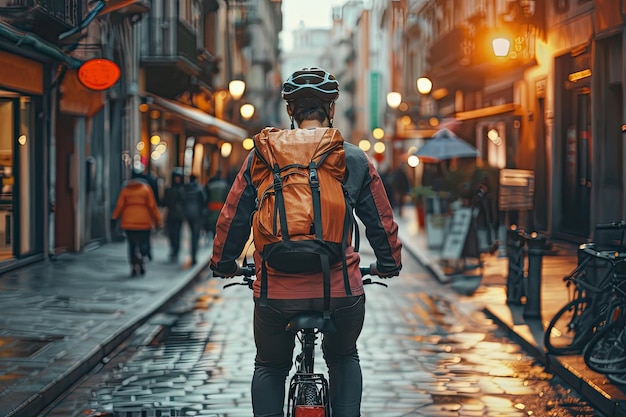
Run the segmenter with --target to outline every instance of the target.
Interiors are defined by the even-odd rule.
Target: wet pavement
[[[482,278],[444,276],[437,264],[438,252],[427,250],[424,234],[417,231],[412,210],[407,209],[399,222],[406,253],[414,255],[451,294],[439,299],[439,291],[433,291],[424,299],[424,293],[407,287],[405,298],[390,297],[378,288],[371,288],[368,303],[380,306],[380,313],[367,315],[373,330],[364,330],[361,351],[364,363],[377,364],[365,368],[364,408],[379,407],[374,415],[464,415],[485,415],[485,404],[473,400],[460,404],[458,397],[469,398],[476,385],[492,389],[494,399],[488,404],[502,404],[497,393],[507,392],[523,396],[523,388],[497,372],[500,368],[486,360],[502,356],[504,361],[525,356],[520,348],[500,350],[500,342],[481,338],[473,332],[488,334],[492,323],[459,322],[455,332],[456,318],[475,317],[463,308],[485,311],[500,328],[510,331],[525,351],[532,353],[553,373],[566,381],[608,416],[625,416],[624,393],[601,376],[587,371],[579,356],[553,358],[544,354],[541,342],[544,323],[564,304],[567,297],[561,279],[576,263],[575,252],[565,249],[556,256],[545,257],[543,267],[541,319],[525,320],[522,305],[507,305],[506,297],[507,260],[496,256],[486,258]],[[0,282],[0,415],[10,417],[33,417],[93,369],[98,369],[133,350],[118,351],[118,347],[133,343],[144,346],[137,338],[150,339],[171,326],[171,315],[158,314],[165,306],[208,276],[203,269],[210,255],[210,247],[203,247],[196,266],[190,267],[182,255],[180,264],[167,263],[167,242],[160,236],[154,240],[154,262],[148,264],[146,277],[129,278],[124,243],[111,243],[84,254],[60,256],[55,262],[45,262],[2,275]],[[218,309],[226,300],[217,295],[222,289],[209,286],[209,290],[191,304],[211,303],[212,308],[197,314],[219,314],[205,320],[206,326],[186,328],[184,323],[176,323],[181,332],[179,337],[197,341],[198,349],[156,352],[164,361],[156,361],[153,368],[122,368],[116,380],[121,387],[131,386],[139,391],[122,393],[130,400],[145,393],[140,390],[147,382],[160,384],[159,373],[173,368],[172,355],[187,366],[184,379],[167,381],[163,389],[178,389],[167,401],[178,401],[185,390],[205,385],[207,375],[214,375],[211,400],[231,404],[234,397],[243,404],[250,404],[247,395],[251,366],[243,361],[251,348],[246,325],[233,326],[229,320],[232,311]],[[433,372],[425,358],[441,354],[443,380],[425,390],[421,385],[427,372]],[[237,315],[251,320],[250,303],[244,287],[228,290],[228,297],[242,297],[243,302],[233,301]],[[447,323],[448,314],[441,314],[441,304],[460,312],[452,323]],[[434,330],[446,323],[454,337],[447,339]],[[402,371],[386,379],[377,367]],[[420,351],[413,342],[421,340],[432,344],[430,349]],[[473,355],[454,351],[459,345],[476,349]],[[201,415],[214,415],[209,409],[198,410],[193,407],[187,411]],[[425,404],[434,391],[441,392],[436,403]],[[419,407],[433,414],[410,414]],[[392,313],[401,300],[403,314]],[[471,375],[461,369],[461,361],[475,374]],[[237,414],[242,407],[238,403],[230,411]],[[519,405],[517,415],[529,415]],[[207,348],[201,353],[199,346],[208,341]],[[401,288],[404,278],[393,283]],[[567,402],[567,392],[560,397]],[[229,349],[222,348],[228,339]]]
[[[462,416],[599,416],[596,412],[516,345],[503,336],[503,332],[472,303],[459,302],[458,294],[434,281],[415,261],[407,260],[403,277],[389,281],[389,287],[367,286],[366,322],[359,346],[364,382],[362,413],[364,417],[424,416],[429,417]],[[155,340],[143,340],[144,346],[134,343],[153,331],[140,332],[123,352],[92,377],[84,381],[44,417],[63,417],[109,413],[119,416],[193,416],[240,417],[252,415],[249,388],[253,369],[254,347],[252,340],[252,304],[250,291],[244,287],[222,288],[226,280],[208,279],[197,285],[167,309],[166,314],[146,324],[145,329],[172,319],[174,323],[169,333]],[[364,250],[364,264],[373,260],[373,255]],[[320,357],[317,362],[319,371],[327,371]]]

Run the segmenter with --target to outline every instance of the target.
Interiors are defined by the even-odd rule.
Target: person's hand
[[[381,278],[391,278],[399,275],[399,270],[394,270],[386,272],[382,272],[377,268],[377,264],[378,263],[374,262],[370,264],[371,275],[375,275],[380,277]]]
[[[225,279],[226,278],[232,278],[236,276],[242,275],[242,269],[237,265],[235,270],[232,272],[226,272],[214,270],[213,272],[213,276]]]

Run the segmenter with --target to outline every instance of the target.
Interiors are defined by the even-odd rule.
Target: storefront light
[[[232,144],[228,142],[224,142],[220,148],[220,152],[222,157],[227,158],[229,157],[232,151]]]
[[[152,135],[150,139],[151,144],[154,145],[158,145],[161,141],[161,139],[159,135]]]
[[[496,57],[506,57],[509,53],[511,43],[507,38],[499,37],[492,40],[492,46],[493,52]]]
[[[378,127],[374,129],[373,128],[372,134],[375,139],[379,140],[383,139],[385,134],[384,129]]]
[[[253,117],[255,111],[255,107],[251,104],[248,103],[241,106],[240,111],[241,116],[246,120],[248,120]]]
[[[364,139],[360,141],[358,145],[360,149],[361,149],[366,152],[368,152],[371,148],[371,144],[369,140],[365,139]]]
[[[400,93],[398,92],[393,91],[388,93],[387,94],[386,98],[387,104],[388,106],[393,109],[397,109],[400,105],[402,101],[402,97]]]
[[[244,94],[246,85],[244,81],[240,80],[233,80],[229,82],[229,92],[231,96],[234,100],[240,100],[243,95]]]
[[[382,142],[376,142],[374,145],[374,152],[378,154],[381,154],[385,152],[386,147],[384,143]]]
[[[408,165],[413,168],[417,167],[419,165],[420,161],[418,157],[414,155],[410,155],[407,160]]]
[[[248,151],[254,148],[254,143],[253,139],[249,138],[245,138],[242,143],[242,148],[243,146],[244,150]]]
[[[20,135],[18,138],[18,143],[23,146],[24,145],[26,144],[27,140],[27,139],[26,135]]]
[[[431,80],[429,78],[425,77],[421,77],[416,80],[416,87],[419,93],[423,95],[425,95],[430,94],[433,85]]]

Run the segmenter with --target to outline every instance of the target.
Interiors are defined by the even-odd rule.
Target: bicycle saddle
[[[285,328],[286,331],[295,332],[304,329],[317,329],[323,333],[336,333],[336,328],[334,322],[330,319],[323,319],[323,313],[319,312],[307,312],[305,313],[299,313],[291,318]]]

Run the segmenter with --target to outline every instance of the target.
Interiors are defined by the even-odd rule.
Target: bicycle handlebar
[[[249,265],[240,266],[239,273],[237,276],[243,277],[242,280],[243,281],[230,283],[225,285],[224,288],[241,285],[247,286],[251,289],[255,279],[253,277],[256,272],[255,265],[248,264]],[[363,285],[375,284],[383,286],[388,288],[388,285],[382,282],[374,280],[371,278],[363,278]],[[371,266],[360,266],[359,269],[362,276],[371,275]],[[214,273],[214,276],[217,277],[226,278],[226,277],[218,275]]]
[[[614,221],[609,223],[606,223],[596,224],[595,228],[598,230],[626,230],[626,221],[622,220],[618,221]]]

